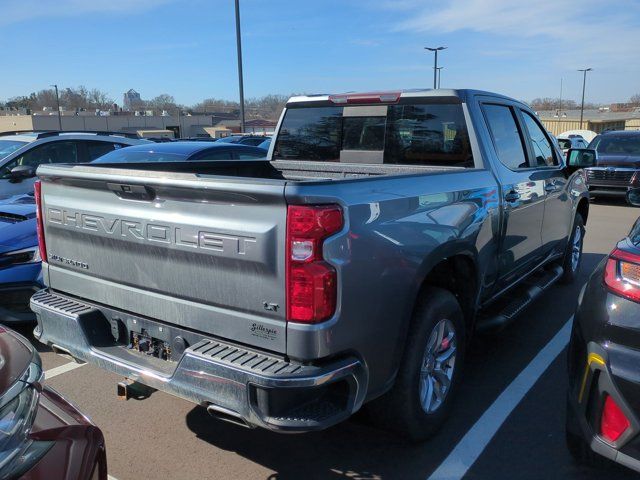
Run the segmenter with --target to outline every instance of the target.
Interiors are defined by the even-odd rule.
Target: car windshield
[[[567,139],[558,139],[558,144],[561,149],[570,149],[572,145],[571,142],[571,140]]]
[[[181,162],[187,160],[187,155],[175,153],[148,151],[129,151],[126,149],[122,149],[118,150],[115,150],[100,157],[91,163],[140,163]]]
[[[466,124],[460,103],[409,104],[370,106],[327,106],[288,108],[275,141],[274,158],[283,159],[337,162],[470,167],[474,166]]]
[[[617,135],[603,135],[596,138],[590,146],[590,148],[596,149],[599,154],[624,155],[640,156],[640,135],[619,136]]]
[[[15,151],[28,143],[28,142],[12,140],[0,140],[0,159],[6,158],[9,155]]]

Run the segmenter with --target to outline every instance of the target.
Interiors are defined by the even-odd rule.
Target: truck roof
[[[395,97],[394,102],[399,98],[447,97],[457,98],[464,103],[469,97],[478,95],[495,97],[513,101],[519,101],[503,95],[486,91],[469,89],[400,89],[398,90],[367,92],[348,92],[337,94],[317,94],[294,96],[288,100],[287,105],[299,103],[326,102],[336,99],[356,98],[360,100],[353,103],[382,103],[379,101],[374,99],[381,96],[391,98]],[[372,99],[372,102],[367,102],[366,99]]]

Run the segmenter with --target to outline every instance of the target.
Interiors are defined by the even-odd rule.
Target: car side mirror
[[[25,165],[20,165],[15,167],[10,171],[9,178],[10,182],[14,183],[18,183],[26,179],[36,177],[36,170],[33,166]]]
[[[567,158],[567,166],[577,170],[578,169],[591,167],[596,166],[597,162],[597,153],[595,149],[572,148],[568,150],[566,158]]]

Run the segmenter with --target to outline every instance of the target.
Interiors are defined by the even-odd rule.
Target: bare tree
[[[629,103],[635,106],[640,106],[640,94],[635,94],[631,96],[629,100]]]
[[[161,113],[163,110],[169,113],[179,108],[173,96],[168,94],[161,94],[152,99],[147,101],[146,104],[147,108],[154,110],[157,113]]]

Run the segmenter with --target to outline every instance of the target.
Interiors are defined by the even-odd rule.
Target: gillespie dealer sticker
[[[268,340],[275,340],[278,334],[278,330],[272,327],[268,327],[262,324],[257,323],[253,323],[250,328],[252,336]]]

